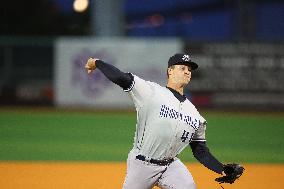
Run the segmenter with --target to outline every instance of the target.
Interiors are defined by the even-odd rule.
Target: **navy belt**
[[[138,155],[137,154],[136,159],[147,162],[151,162],[150,163],[158,165],[163,166],[171,164],[174,160],[173,158],[169,159],[161,160],[151,159],[147,160],[149,159],[146,159],[146,157],[142,155]]]

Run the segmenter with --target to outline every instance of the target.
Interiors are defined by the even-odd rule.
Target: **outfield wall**
[[[99,108],[128,108],[132,107],[131,99],[117,86],[111,83],[102,73],[98,71],[89,76],[84,68],[86,62],[89,57],[96,57],[119,68],[123,71],[132,73],[148,80],[155,81],[162,85],[166,85],[166,72],[169,55],[182,51],[183,46],[181,41],[177,39],[169,39],[165,40],[155,39],[122,39],[118,38],[114,39],[103,39],[87,38],[83,39],[69,38],[62,38],[56,42],[55,69],[55,101],[57,106],[79,106]]]
[[[157,38],[84,38],[60,38],[55,44],[54,89],[55,94],[54,99],[56,106],[91,107],[97,109],[127,109],[132,108],[132,103],[129,97],[122,92],[120,88],[108,81],[102,73],[96,72],[88,76],[84,69],[84,65],[89,57],[96,57],[116,66],[126,72],[131,72],[145,79],[165,85],[166,79],[166,72],[168,57],[177,52],[186,52],[192,54],[192,59],[199,64],[199,69],[193,72],[192,80],[185,91],[186,95],[192,100],[194,104],[200,107],[211,107],[216,108],[221,107],[238,108],[253,107],[254,109],[269,108],[275,110],[284,110],[284,86],[282,82],[284,79],[284,44],[251,44],[241,43],[237,44],[227,43],[192,44],[186,41],[174,38],[165,39]]]

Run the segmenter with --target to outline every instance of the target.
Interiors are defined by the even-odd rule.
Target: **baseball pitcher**
[[[234,183],[235,180],[240,177],[244,170],[242,166],[234,163],[230,164],[222,164],[211,154],[206,144],[205,132],[206,128],[206,121],[200,114],[194,105],[188,100],[184,94],[184,87],[190,82],[192,71],[197,69],[198,65],[192,61],[188,54],[176,54],[169,58],[167,73],[168,79],[166,87],[158,85],[157,83],[147,81],[131,73],[125,73],[113,66],[98,59],[90,58],[86,64],[85,67],[89,74],[98,69],[111,81],[121,87],[131,98],[135,106],[137,114],[137,121],[133,149],[129,152],[127,162],[127,171],[123,187],[125,189],[151,189],[155,185],[163,189],[195,189],[196,185],[190,172],[177,156],[185,147],[190,146],[194,157],[201,163],[209,169],[221,175],[216,181],[220,183]]]

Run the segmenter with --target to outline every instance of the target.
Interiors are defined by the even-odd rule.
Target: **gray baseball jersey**
[[[125,92],[128,92],[134,102],[137,113],[137,120],[136,131],[134,141],[134,148],[138,154],[140,154],[150,158],[161,160],[175,157],[192,141],[205,141],[205,137],[206,121],[199,113],[193,104],[187,99],[183,102],[180,102],[173,94],[170,90],[155,83],[154,82],[146,81],[134,75],[134,80],[130,88]]]

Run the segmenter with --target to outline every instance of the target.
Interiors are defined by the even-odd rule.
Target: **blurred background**
[[[126,72],[131,72],[145,79],[165,85],[167,62],[170,56],[178,52],[190,53],[191,59],[199,64],[199,69],[193,72],[191,81],[186,90],[186,95],[197,107],[208,122],[206,137],[211,151],[222,162],[238,162],[256,165],[256,167],[246,167],[247,174],[244,178],[241,186],[235,185],[230,188],[283,188],[278,178],[283,177],[284,147],[284,0],[102,0],[11,0],[1,1],[0,12],[0,174],[0,188],[121,188],[125,172],[125,163],[128,153],[132,146],[136,120],[135,110],[130,98],[118,87],[110,82],[98,71],[91,75],[87,75],[84,66],[89,57],[96,57],[116,66]],[[73,169],[61,172],[59,166],[64,166],[66,161],[123,162],[120,175],[111,175],[114,165],[102,169],[103,179],[92,174],[102,175],[97,167],[77,167],[79,171]],[[213,177],[207,180],[203,169],[201,174],[194,174],[200,184],[213,183],[202,188],[216,188]],[[196,162],[188,148],[179,157],[186,162]],[[116,187],[109,186],[110,182],[105,178],[118,178]],[[264,167],[259,168],[260,164],[276,164],[264,171]],[[47,163],[51,161],[63,161],[54,167]],[[80,172],[86,170],[95,171],[87,176]],[[47,171],[48,167],[39,167],[43,164],[51,166],[51,172]],[[82,181],[89,181],[90,187],[85,186]],[[31,161],[22,165],[17,161]],[[33,162],[42,161],[40,165]],[[102,187],[97,185],[102,182]]]
[[[1,6],[0,49],[0,104],[7,106],[13,105],[20,106],[33,105],[56,106],[66,105],[87,106],[83,98],[88,98],[96,89],[86,89],[78,84],[82,78],[82,83],[86,83],[78,71],[89,56],[96,56],[116,65],[125,70],[133,72],[160,83],[166,79],[165,74],[166,64],[169,56],[178,51],[190,53],[194,60],[200,64],[200,69],[195,73],[187,92],[192,101],[199,107],[213,108],[244,108],[248,109],[282,111],[284,107],[284,73],[284,2],[280,0],[228,0],[161,0],[157,1],[143,0],[107,0],[103,1],[87,0],[31,0],[29,1],[3,1]],[[107,107],[124,108],[131,108],[131,102],[124,99],[123,103],[116,102],[108,103]],[[81,90],[76,94],[82,98],[70,97],[67,103],[67,96],[75,90]],[[104,99],[97,98],[96,107],[104,108]],[[70,68],[60,69],[63,64]]]

